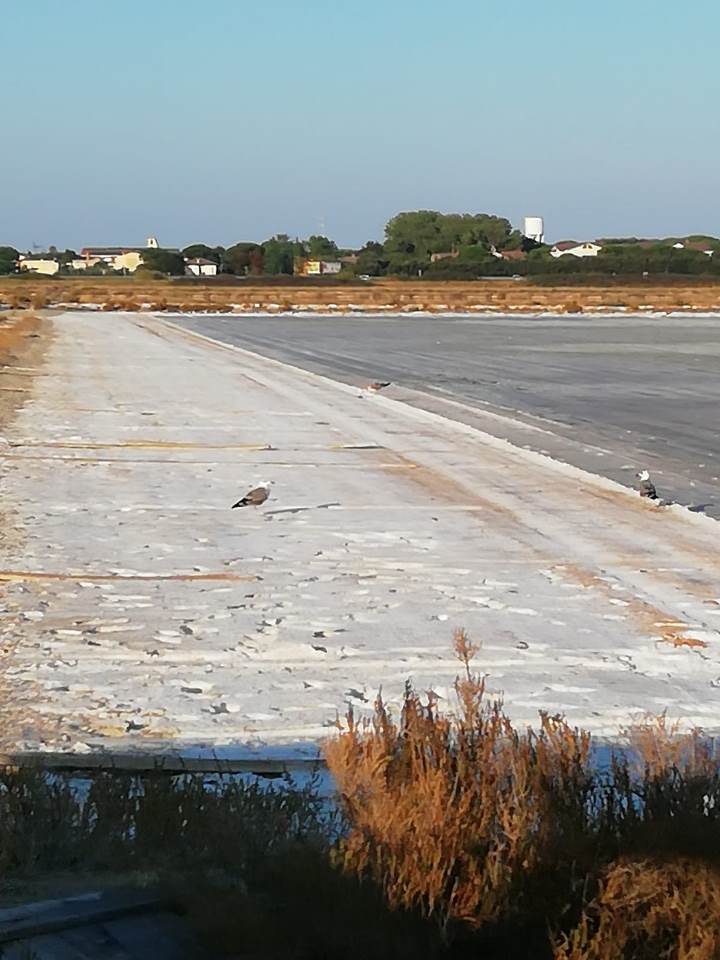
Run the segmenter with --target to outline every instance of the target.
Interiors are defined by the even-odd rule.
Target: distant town
[[[386,224],[384,242],[369,241],[359,249],[344,249],[327,236],[315,235],[303,240],[280,234],[262,242],[239,242],[227,247],[196,243],[184,248],[165,247],[152,235],[141,245],[87,246],[78,251],[49,246],[47,250],[20,251],[11,246],[0,246],[0,274],[59,276],[161,276],[209,279],[225,276],[290,276],[350,278],[396,277],[459,280],[486,277],[585,274],[637,275],[668,274],[720,277],[720,239],[707,235],[658,238],[618,237],[546,242],[543,217],[526,216],[521,229],[513,228],[508,219],[490,214],[446,214],[430,211],[399,213]]]

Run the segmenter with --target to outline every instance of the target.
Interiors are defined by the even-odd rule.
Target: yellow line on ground
[[[163,440],[149,440],[106,442],[57,441],[30,440],[21,442],[11,442],[10,447],[37,447],[77,449],[113,449],[118,448],[145,449],[237,449],[255,451],[264,451],[272,449],[269,444],[218,444]]]
[[[242,461],[209,459],[169,458],[104,457],[100,456],[95,457],[31,454],[3,454],[0,447],[0,458],[7,460],[64,462],[78,464],[119,463],[117,464],[193,464],[204,465],[241,463],[245,466],[258,465],[285,467],[311,466],[316,467],[357,470],[357,463],[322,462],[317,460],[276,460],[272,459],[252,460],[243,459]],[[380,462],[373,464],[373,468],[406,470],[416,468],[417,464],[403,464]],[[261,447],[260,452],[266,449]]]
[[[45,581],[77,581],[100,582],[123,581],[254,581],[258,579],[256,575],[246,575],[226,572],[161,574],[144,573],[132,574],[98,574],[81,571],[71,572],[19,571],[0,571],[0,582]]]

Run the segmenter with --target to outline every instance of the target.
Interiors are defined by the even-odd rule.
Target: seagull
[[[375,381],[367,384],[367,389],[374,392],[378,392],[383,389],[391,385],[390,381],[385,382],[381,381]]]
[[[232,505],[232,509],[249,506],[261,506],[268,498],[272,481],[265,481],[258,486],[252,489],[236,502]]]
[[[636,474],[636,476],[639,481],[638,487],[638,491],[641,497],[649,499],[654,501],[658,499],[657,492],[655,486],[650,479],[649,471],[643,470]]]

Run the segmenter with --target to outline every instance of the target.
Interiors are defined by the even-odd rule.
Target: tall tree
[[[359,252],[357,261],[354,267],[355,273],[361,276],[365,275],[370,276],[383,276],[387,270],[388,261],[383,244],[373,241],[369,241],[365,245]]]
[[[294,271],[294,258],[298,252],[297,245],[290,241],[287,235],[279,235],[263,243],[264,269],[265,274],[277,275],[281,274],[292,275]],[[302,246],[300,252],[302,256]]]
[[[0,246],[0,274],[9,274],[15,272],[16,266],[16,261],[20,253],[16,249],[9,246]]]
[[[226,249],[222,259],[222,267],[225,272],[241,276],[251,273],[262,273],[262,250],[258,244],[249,242],[239,242]],[[260,258],[260,269],[256,269]]]
[[[446,214],[426,210],[401,213],[391,219],[386,226],[386,251],[392,255],[411,255],[422,261],[429,260],[431,253],[455,250],[468,246],[480,245],[488,249],[492,246],[502,247],[511,235],[511,226],[508,219],[487,214]]]
[[[338,248],[336,243],[325,236],[317,235],[312,235],[306,242],[307,255],[311,258],[329,258],[338,256]]]
[[[181,254],[162,249],[144,249],[142,253],[143,265],[146,269],[169,275],[183,275],[185,271],[185,265],[183,257]]]

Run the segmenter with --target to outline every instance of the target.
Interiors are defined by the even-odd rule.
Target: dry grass
[[[671,634],[662,638],[662,642],[670,643],[675,647],[704,648],[708,646],[707,642],[699,638],[676,634]]]
[[[641,309],[674,310],[682,307],[700,310],[720,310],[720,284],[689,280],[669,281],[656,278],[639,283],[583,284],[519,282],[508,280],[486,281],[404,281],[380,279],[367,283],[257,282],[251,278],[231,284],[183,282],[142,278],[70,278],[58,279],[22,277],[0,279],[0,303],[15,308],[60,304],[97,305],[106,310],[131,310],[144,308],[155,310],[266,311],[324,309],[335,303],[340,310],[352,307],[376,311],[439,311],[482,312],[490,308],[506,311],[535,311],[576,312],[582,310]]]
[[[20,350],[26,345],[27,338],[37,335],[42,323],[39,318],[23,311],[23,312],[0,314],[0,363],[6,363],[11,354]]]
[[[58,870],[123,871],[141,867],[155,871],[183,869],[192,857],[192,871],[227,871],[240,880],[259,862],[284,845],[302,840],[329,842],[332,832],[325,807],[313,782],[301,789],[290,783],[266,787],[232,778],[172,777],[160,775],[135,776],[109,771],[88,777],[81,792],[72,776],[47,775],[39,768],[0,771],[0,890],[4,883]]]
[[[326,747],[327,760],[336,780],[351,830],[341,844],[343,868],[381,884],[392,908],[418,909],[445,929],[457,922],[476,928],[507,921],[513,914],[528,920],[543,902],[541,874],[589,830],[590,738],[559,719],[543,715],[539,731],[516,732],[498,702],[486,702],[484,682],[471,674],[470,662],[476,651],[461,630],[454,640],[466,674],[455,683],[460,711],[455,715],[441,713],[432,694],[425,702],[408,686],[401,719],[394,721],[379,698],[372,723],[357,724],[350,712],[345,733]]]
[[[676,960],[716,960],[720,954],[720,875],[715,868],[688,859],[679,859],[674,862],[657,863],[651,860],[619,861],[611,865],[600,883],[598,894],[586,909],[576,929],[558,943],[554,955],[555,960],[614,960],[627,957],[636,960],[659,960],[665,958]]]
[[[593,762],[589,736],[559,718],[542,715],[538,731],[516,732],[499,703],[486,701],[483,681],[470,668],[477,651],[461,630],[454,641],[464,672],[456,681],[457,711],[441,712],[433,695],[424,699],[408,686],[401,715],[396,721],[379,698],[371,721],[359,724],[350,712],[340,737],[326,746],[328,762],[338,784],[349,828],[337,851],[345,872],[381,886],[391,909],[417,910],[440,929],[449,945],[470,938],[493,956],[552,956],[550,927],[556,960],[663,957],[701,960],[718,955],[717,921],[694,911],[717,907],[720,885],[715,865],[720,862],[720,777],[713,747],[697,731],[684,736],[663,717],[652,719],[629,732],[632,754],[617,753],[604,771]]]

